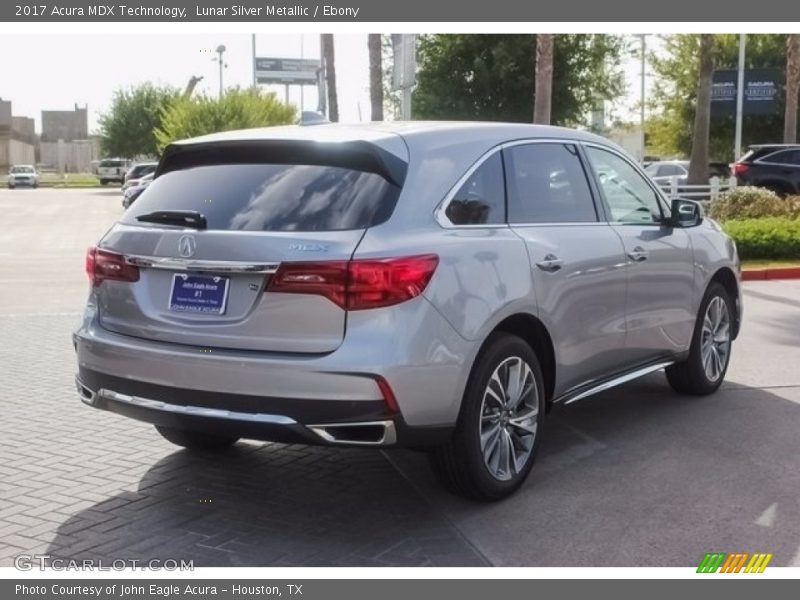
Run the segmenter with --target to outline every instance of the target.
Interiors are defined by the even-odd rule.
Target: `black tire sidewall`
[[[477,360],[469,380],[459,420],[457,435],[473,478],[483,495],[488,498],[499,498],[509,495],[523,483],[532,468],[542,436],[543,424],[545,413],[545,393],[541,368],[536,355],[527,343],[520,338],[510,334],[500,334],[491,339]],[[492,476],[485,464],[480,444],[480,423],[483,395],[487,384],[494,371],[501,362],[512,356],[517,356],[527,362],[533,372],[537,388],[539,402],[537,422],[537,430],[531,454],[525,467],[508,481],[501,481]]]

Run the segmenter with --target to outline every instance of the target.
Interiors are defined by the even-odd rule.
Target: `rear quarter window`
[[[122,219],[123,223],[142,225],[135,217],[158,210],[194,210],[206,216],[209,229],[222,230],[288,231],[327,231],[363,229],[386,221],[392,213],[401,189],[375,173],[334,166],[294,164],[215,164],[197,166],[164,173],[155,179]]]

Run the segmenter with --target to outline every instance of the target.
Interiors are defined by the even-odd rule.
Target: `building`
[[[644,162],[646,154],[645,142],[641,127],[637,124],[627,123],[618,124],[605,133],[605,137],[614,142],[623,148],[639,162]]]
[[[89,137],[88,128],[88,107],[81,108],[76,104],[73,110],[48,110],[42,111],[42,129],[40,139],[40,163],[45,167],[54,169],[60,172],[91,172],[93,162],[98,159],[100,154],[98,139]]]
[[[87,140],[89,136],[88,133],[88,107],[80,108],[75,104],[74,110],[69,111],[59,110],[46,110],[42,111],[42,121],[41,142],[57,142],[62,139],[65,142],[71,142],[75,140]]]
[[[36,140],[33,118],[13,116],[11,101],[0,99],[0,173],[6,173],[12,164],[35,164],[35,144]]]

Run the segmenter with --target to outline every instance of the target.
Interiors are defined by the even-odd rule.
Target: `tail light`
[[[391,306],[411,299],[421,294],[429,282],[438,264],[438,257],[434,254],[407,257],[379,259],[363,259],[347,261],[334,261],[282,263],[266,288],[270,292],[312,294],[324,296],[345,310],[359,310]]]
[[[731,165],[732,174],[737,176],[745,173],[749,169],[749,165],[742,163],[735,163]]]
[[[139,280],[139,271],[138,267],[128,264],[122,255],[93,247],[90,247],[87,251],[85,262],[85,269],[92,285],[96,287],[105,280],[123,281],[134,282]]]

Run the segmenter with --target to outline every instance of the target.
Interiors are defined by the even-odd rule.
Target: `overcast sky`
[[[212,94],[217,94],[219,83],[218,63],[211,61],[219,44],[226,46],[223,80],[225,86],[235,85],[248,86],[252,84],[252,37],[246,34],[102,35],[13,35],[3,34],[0,38],[0,54],[3,66],[0,75],[0,97],[12,101],[13,115],[34,117],[40,133],[41,110],[70,110],[77,103],[82,106],[88,103],[90,132],[97,130],[97,117],[107,109],[114,89],[149,81],[184,88],[192,74],[205,77],[195,89]],[[339,34],[335,36],[340,114],[342,121],[359,121],[359,103],[363,119],[369,120],[367,35],[361,34]],[[300,57],[302,48],[305,58],[319,58],[319,36],[315,34],[258,34],[256,38],[257,55],[267,57]],[[314,111],[318,105],[316,88],[306,86],[304,94],[305,109]],[[299,106],[300,100],[299,86],[292,86],[289,99]],[[265,86],[278,91],[281,99],[284,95],[284,86]]]
[[[250,86],[252,82],[252,37],[246,34],[139,34],[117,35],[91,34],[40,35],[4,33],[0,38],[0,54],[3,66],[0,76],[0,97],[12,101],[13,115],[34,117],[40,133],[41,110],[70,110],[77,103],[82,106],[88,103],[90,132],[96,132],[98,116],[108,108],[114,89],[149,81],[184,88],[191,75],[204,76],[197,90],[216,95],[219,86],[218,63],[212,61],[214,50],[220,43],[226,45],[224,85]],[[369,120],[368,65],[366,34],[336,34],[335,41],[340,120],[350,122]],[[302,48],[305,58],[319,58],[319,35],[310,34],[257,34],[256,39],[257,55],[262,56],[300,58]],[[638,62],[633,58],[625,63],[628,82],[628,96],[617,109],[621,116],[636,118],[635,106],[638,101]],[[306,86],[304,96],[305,110],[316,110],[318,93],[314,87]],[[289,100],[300,106],[299,86],[293,86]],[[283,98],[283,86],[273,87]]]

